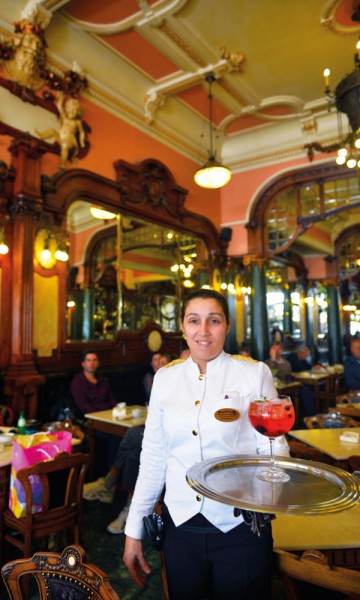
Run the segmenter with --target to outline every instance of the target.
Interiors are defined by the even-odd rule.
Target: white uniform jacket
[[[152,389],[142,448],[139,474],[126,525],[125,534],[140,540],[143,536],[142,517],[151,513],[165,485],[165,501],[176,527],[200,512],[214,525],[225,532],[240,524],[243,517],[234,517],[233,507],[201,496],[187,484],[185,473],[195,463],[208,459],[235,454],[270,454],[269,439],[255,431],[248,420],[248,407],[250,400],[264,396],[270,398],[276,394],[271,372],[265,364],[242,356],[232,356],[223,352],[218,357],[207,364],[207,373],[201,376],[197,364],[190,358],[184,361],[175,361],[156,372]],[[216,411],[230,407],[239,413],[234,421],[219,420],[215,416]],[[288,447],[284,437],[276,438],[274,449],[277,455],[288,455]]]

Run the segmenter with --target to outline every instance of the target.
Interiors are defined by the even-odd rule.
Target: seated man
[[[77,408],[82,415],[87,413],[111,409],[116,405],[116,401],[113,396],[108,380],[102,375],[97,373],[99,365],[99,357],[95,350],[91,349],[86,349],[83,354],[82,366],[83,371],[75,375],[71,383],[71,392]]]
[[[102,375],[97,372],[99,365],[99,357],[95,350],[88,349],[83,352],[82,371],[74,376],[70,385],[72,397],[78,411],[83,416],[87,413],[96,412],[111,409],[116,405],[116,401],[112,393],[108,380]],[[100,432],[96,432],[96,448],[95,472],[100,474],[107,470],[112,463],[118,447],[119,441],[118,437]]]
[[[351,342],[350,348],[351,356],[345,359],[344,364],[344,375],[345,383],[349,391],[356,390],[360,390],[360,339],[355,338]]]
[[[114,462],[106,476],[95,481],[84,485],[83,494],[83,498],[87,500],[98,500],[104,503],[112,503],[117,484],[127,492],[127,502],[118,516],[113,522],[108,525],[107,529],[110,533],[117,534],[121,534],[124,530],[126,521],[139,469],[139,464],[142,442],[144,431],[144,426],[130,427],[121,441]]]
[[[283,348],[281,342],[275,342],[270,349],[270,358],[264,361],[274,373],[274,374],[279,380],[286,381],[291,375],[291,365],[288,360],[284,359],[282,356]]]

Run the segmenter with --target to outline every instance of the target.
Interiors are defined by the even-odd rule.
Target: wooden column
[[[37,399],[39,386],[44,380],[35,367],[33,356],[33,263],[35,219],[42,209],[42,202],[40,190],[40,162],[41,154],[38,150],[36,143],[32,138],[25,136],[14,141],[10,148],[13,160],[12,165],[16,172],[13,190],[13,196],[9,208],[13,222],[12,277],[12,316],[11,339],[11,357],[10,364],[4,378],[4,393],[8,404],[13,408],[16,418],[23,409],[27,418],[35,418],[37,411]]]

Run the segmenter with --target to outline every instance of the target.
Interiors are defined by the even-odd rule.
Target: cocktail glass
[[[286,433],[293,427],[295,420],[294,408],[290,396],[280,395],[270,399],[257,399],[250,402],[248,415],[251,425],[261,434],[269,438],[270,446],[270,462],[269,467],[265,470],[257,473],[257,477],[262,480],[269,482],[285,482],[290,480],[290,476],[282,469],[275,466],[273,447],[273,443],[276,437],[282,436]]]

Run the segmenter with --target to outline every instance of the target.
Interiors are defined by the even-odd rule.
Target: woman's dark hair
[[[185,314],[186,309],[188,305],[192,300],[197,299],[213,299],[219,303],[223,310],[226,320],[228,325],[230,321],[230,317],[228,304],[225,298],[218,292],[214,290],[205,288],[202,288],[191,293],[184,299],[181,311],[181,320],[183,321]]]

